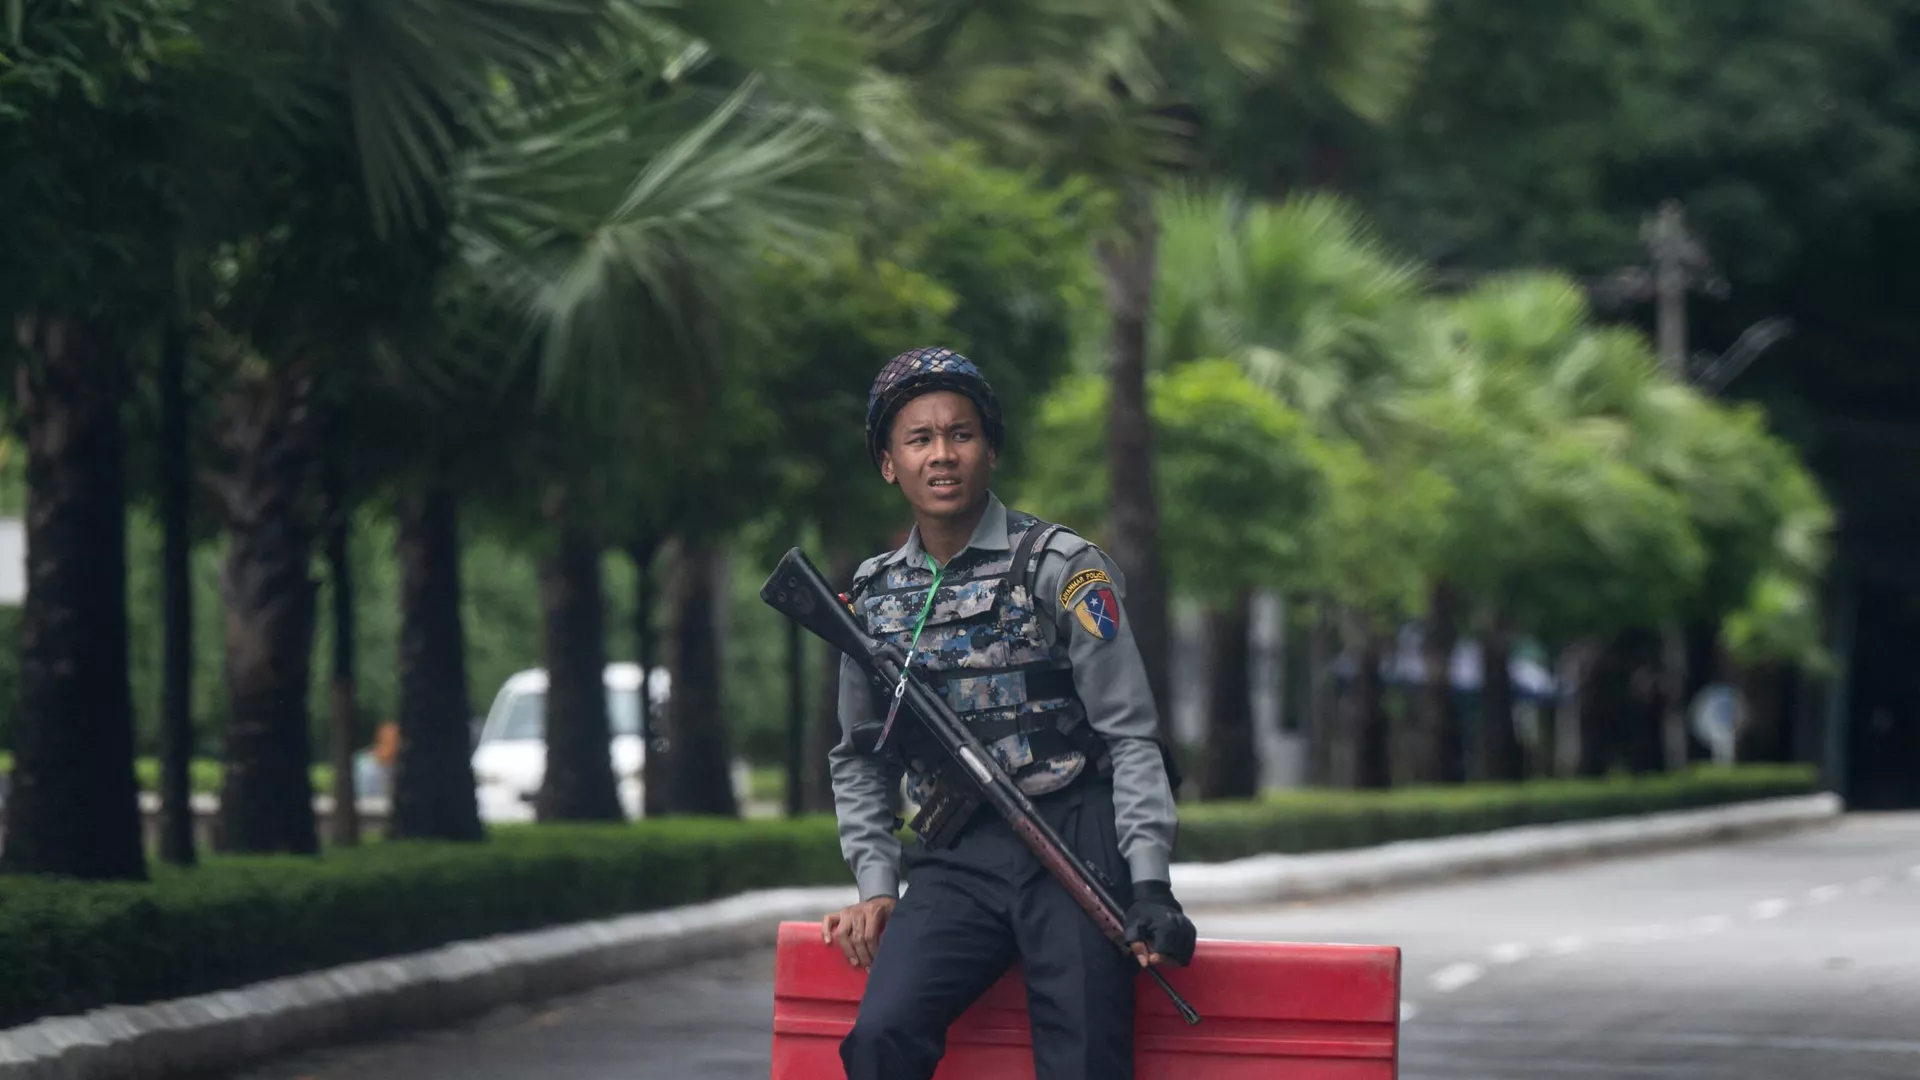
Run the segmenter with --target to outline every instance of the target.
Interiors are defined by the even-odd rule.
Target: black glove
[[[1133,883],[1134,899],[1127,912],[1125,931],[1128,942],[1143,942],[1149,950],[1182,965],[1190,963],[1195,950],[1197,934],[1195,928],[1173,896],[1169,882],[1146,880]]]

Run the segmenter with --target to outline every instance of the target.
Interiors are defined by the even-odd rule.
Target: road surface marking
[[[1418,1014],[1418,1006],[1412,1002],[1402,1000],[1400,1004],[1399,1009],[1399,1019],[1402,1024],[1409,1022]]]
[[[1611,944],[1666,940],[1687,933],[1710,934],[1729,929],[1735,922],[1733,915],[1716,914],[1692,918],[1683,924],[1655,924],[1612,928],[1599,932],[1598,941]],[[1756,1038],[1747,1040],[1752,1045],[1770,1044],[1779,1049],[1830,1050],[1837,1052],[1920,1053],[1920,1043],[1897,1040]],[[1578,934],[1556,937],[1541,949],[1523,942],[1502,942],[1487,950],[1489,963],[1507,966],[1535,956],[1562,956],[1586,950],[1595,942]],[[1488,973],[1486,968],[1472,962],[1458,962],[1439,969],[1428,980],[1434,992],[1449,993],[1476,982]],[[1753,902],[1745,910],[1755,920],[1774,920],[1792,909],[1793,901],[1778,897]],[[1809,889],[1808,902],[1820,905],[1843,897],[1849,888],[1836,883]],[[1853,882],[1852,890],[1865,895],[1878,891],[1892,883],[1894,874],[1879,874]],[[1401,1021],[1409,1020],[1418,1010],[1411,1002],[1402,1002]],[[1920,863],[1906,869],[1905,876],[1920,883]],[[1722,1037],[1714,1033],[1690,1037],[1710,1040]],[[1430,1033],[1437,1029],[1424,1024],[1422,1030]]]
[[[1580,936],[1571,935],[1556,938],[1547,946],[1547,955],[1560,956],[1582,951],[1589,946],[1586,938]]]
[[[1430,977],[1429,984],[1436,992],[1445,993],[1454,991],[1477,981],[1484,973],[1484,969],[1479,965],[1467,962],[1458,962],[1441,969]]]
[[[1634,944],[1665,940],[1675,937],[1675,932],[1671,927],[1657,924],[1642,925],[1610,928],[1599,935],[1602,941],[1617,944]]]
[[[1488,953],[1493,962],[1503,964],[1516,962],[1529,956],[1533,951],[1531,947],[1523,943],[1508,942],[1494,946]]]
[[[1608,1037],[1618,1045],[1701,1047],[1803,1051],[1823,1054],[1856,1053],[1920,1056],[1920,1041],[1903,1039],[1806,1036],[1775,1036],[1756,1033],[1619,1031]],[[1423,1027],[1421,1037],[1426,1043],[1557,1043],[1565,1032],[1550,1025],[1512,1025],[1445,1024]]]

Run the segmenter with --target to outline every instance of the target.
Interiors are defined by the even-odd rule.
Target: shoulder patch
[[[1071,609],[1076,620],[1085,631],[1099,640],[1108,641],[1116,637],[1119,629],[1120,607],[1110,585],[1096,585],[1084,590],[1084,595]]]
[[[1113,585],[1111,577],[1103,570],[1098,568],[1089,568],[1074,574],[1063,586],[1059,595],[1059,602],[1063,608],[1072,608],[1079,595],[1091,586],[1100,584]]]

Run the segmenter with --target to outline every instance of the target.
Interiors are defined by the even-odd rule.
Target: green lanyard
[[[936,565],[930,555],[925,555],[929,568],[934,570],[934,578],[929,590],[927,598],[916,625],[909,652],[909,662],[916,647],[944,573],[944,568]]]
[[[876,751],[884,745],[889,735],[903,697],[909,668],[916,653],[919,640],[944,574],[944,568],[937,565],[930,555],[926,555],[927,565],[935,571],[933,581],[929,588],[928,595],[916,625],[908,653],[901,667],[900,677],[897,681],[889,711],[875,746]]]

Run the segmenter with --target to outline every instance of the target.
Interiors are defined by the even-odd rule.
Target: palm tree
[[[394,356],[419,360],[445,251],[447,179],[458,152],[487,136],[485,107],[503,86],[524,85],[577,51],[594,47],[614,27],[611,0],[513,0],[479,7],[440,0],[321,0],[315,3],[196,6],[190,10],[193,34],[214,61],[177,118],[203,153],[186,208],[195,279],[205,279],[201,345],[226,362],[231,382],[218,433],[229,460],[209,470],[233,544],[225,573],[231,722],[221,803],[225,841],[240,850],[315,851],[305,710],[316,587],[307,570],[318,531],[314,493],[319,451],[314,397]]]
[[[1387,460],[1398,433],[1396,411],[1412,384],[1413,317],[1421,301],[1418,270],[1385,250],[1346,203],[1327,196],[1298,196],[1282,203],[1248,202],[1230,194],[1197,190],[1164,196],[1156,209],[1164,237],[1153,319],[1152,353],[1157,363],[1176,364],[1204,356],[1229,356],[1245,367],[1253,381],[1301,413],[1319,436],[1353,444],[1375,460]],[[1223,630],[1243,636],[1217,645],[1216,698],[1242,702],[1246,695],[1225,689],[1239,686],[1252,591],[1243,589],[1215,618]],[[1356,674],[1358,732],[1366,747],[1385,747],[1377,671],[1363,663]],[[1309,727],[1310,757],[1322,763],[1314,778],[1326,779],[1332,728],[1328,713],[1316,710]],[[1376,658],[1384,648],[1377,619],[1357,615],[1347,621],[1357,647]],[[1309,651],[1324,656],[1335,619],[1317,619]],[[1250,723],[1230,714],[1214,718],[1234,730],[1251,730]]]
[[[500,386],[533,339],[544,392],[561,372],[588,385],[620,374],[620,354],[680,323],[722,261],[744,229],[714,230],[714,222],[755,220],[772,202],[740,198],[748,189],[811,164],[816,156],[792,138],[767,137],[765,103],[744,93],[718,105],[677,89],[663,72],[701,71],[711,43],[690,35],[714,10],[663,13],[609,0],[514,0],[481,8],[440,0],[373,4],[338,2],[235,15],[219,26],[224,41],[255,46],[250,77],[301,106],[286,147],[294,183],[268,183],[255,222],[294,223],[288,239],[249,242],[242,281],[267,287],[240,291],[226,316],[274,380],[289,357],[312,356],[332,375],[363,370],[370,357],[421,382],[478,375],[480,384]],[[419,692],[422,680],[408,677],[402,705],[402,759],[397,831],[457,837],[475,834],[466,769],[465,704],[460,694]],[[441,480],[428,476],[408,496],[410,586],[407,611],[409,672],[458,685],[457,567],[443,561],[456,525]],[[577,578],[587,534],[571,520],[559,522],[567,555],[549,567],[549,609],[565,621],[599,595],[597,583]],[[508,325],[509,339],[473,352],[463,370],[447,369],[441,318],[475,301],[494,310],[479,322]],[[292,709],[245,721],[239,730],[277,732],[287,759],[305,722]],[[307,619],[299,603],[270,608],[264,595],[242,605],[231,622],[250,640],[262,629],[248,611]],[[252,815],[247,763],[231,761],[232,784],[222,804],[230,820]],[[294,441],[282,449],[281,497],[300,489],[309,448]],[[736,59],[765,52],[763,19],[730,39]],[[250,846],[304,848],[300,822],[274,836],[242,833]],[[296,564],[305,532],[295,515],[276,558],[283,570]],[[596,693],[556,691],[561,731],[572,700],[591,710],[601,695]],[[234,578],[307,588],[293,576],[255,568]],[[264,493],[229,483],[233,506],[270,502]],[[597,628],[561,627],[555,643],[598,636]],[[290,681],[305,672],[291,659],[283,666]],[[245,738],[228,755],[253,753]]]
[[[1169,623],[1153,469],[1153,437],[1146,393],[1158,232],[1153,192],[1162,179],[1192,166],[1189,122],[1196,88],[1221,77],[1191,75],[1225,69],[1236,79],[1269,75],[1294,45],[1318,42],[1309,66],[1364,111],[1390,98],[1394,79],[1352,79],[1362,47],[1376,58],[1402,29],[1413,4],[1273,3],[1263,0],[1107,0],[1101,3],[1045,2],[1022,5],[926,3],[908,4],[899,24],[912,28],[882,53],[881,66],[909,80],[924,111],[949,130],[986,133],[1011,156],[1040,161],[1055,175],[1091,174],[1111,192],[1116,216],[1096,250],[1106,284],[1110,394],[1108,465],[1112,478],[1106,535],[1112,554],[1129,576],[1129,610],[1156,701],[1168,704]],[[1352,23],[1355,16],[1379,16],[1371,42],[1328,31]]]
[[[602,544],[642,506],[678,508],[641,517],[670,525],[679,539],[670,655],[675,678],[667,725],[669,777],[649,769],[649,801],[668,810],[732,812],[712,613],[721,598],[712,568],[734,504],[711,482],[736,437],[728,390],[759,343],[750,290],[754,265],[771,247],[804,254],[808,218],[831,206],[831,166],[839,150],[834,115],[780,93],[780,82],[749,74],[730,85],[710,43],[648,22],[667,54],[640,49],[566,69],[546,95],[526,95],[501,107],[499,137],[465,160],[458,185],[462,288],[511,322],[480,359],[531,372],[545,435],[562,434],[533,472],[571,474],[545,507],[555,554],[542,575],[548,624],[548,780],[539,804],[543,820],[616,814],[599,669],[584,659],[605,656],[598,559]],[[634,461],[673,462],[671,468],[633,468]]]
[[[0,342],[27,448],[27,590],[21,625],[21,695],[2,869],[12,872],[66,874],[91,878],[142,878],[146,872],[132,763],[133,727],[127,673],[124,471],[120,414],[133,359],[168,306],[146,268],[169,265],[172,212],[164,112],[188,35],[172,5],[128,1],[78,5],[47,0],[8,0],[0,9],[8,70],[0,88],[0,220],[0,296],[7,296],[9,333]]]
[[[481,832],[470,753],[468,684],[461,611],[460,535],[457,497],[448,486],[430,485],[400,495],[397,547],[401,573],[401,612],[398,720],[401,738],[393,789],[391,832],[397,838],[480,839]]]
[[[1650,447],[1670,446],[1677,429],[1648,423],[1648,404],[1667,394],[1649,348],[1635,333],[1595,328],[1578,287],[1557,275],[1526,275],[1490,281],[1452,304],[1440,319],[1455,347],[1420,408],[1429,452],[1458,487],[1463,510],[1452,518],[1441,564],[1489,622],[1494,646],[1485,655],[1488,707],[1477,755],[1480,774],[1510,779],[1519,759],[1506,716],[1490,710],[1511,700],[1504,658],[1496,654],[1516,626],[1563,640],[1589,639],[1575,651],[1597,658],[1592,669],[1611,680],[1583,679],[1579,769],[1602,772],[1612,762],[1658,768],[1661,703],[1648,698],[1635,705],[1623,686],[1634,668],[1657,671],[1660,650],[1626,632],[1669,617],[1697,589],[1704,553],[1683,494],[1646,467]]]

